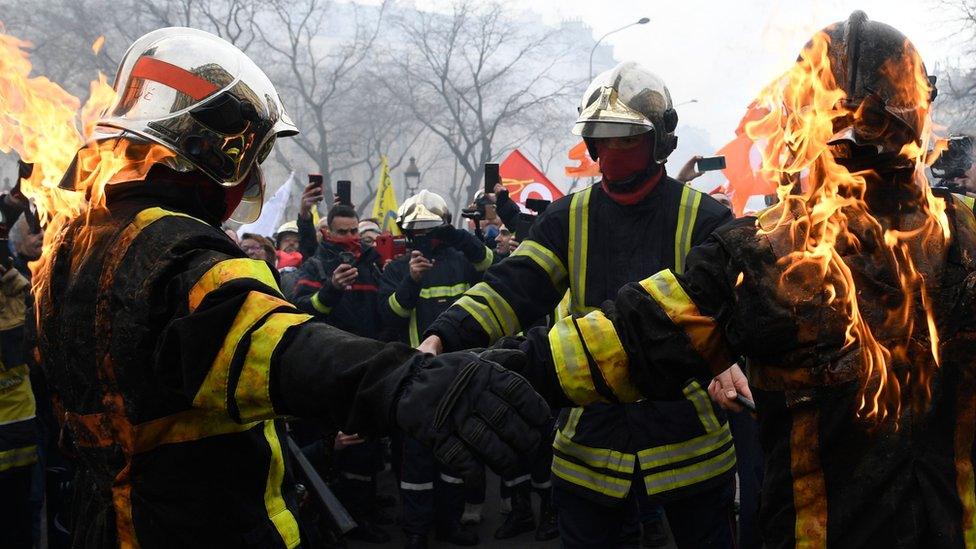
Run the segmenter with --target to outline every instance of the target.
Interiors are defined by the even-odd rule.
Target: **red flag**
[[[716,154],[726,156],[726,168],[722,171],[728,181],[726,194],[730,196],[736,216],[741,216],[750,197],[757,195],[766,195],[774,193],[776,188],[776,183],[768,179],[760,172],[761,162],[761,152],[758,144],[752,141],[745,132],[745,125],[749,122],[760,119],[768,113],[764,110],[751,105],[736,130],[737,137],[719,150]]]
[[[587,148],[585,142],[581,141],[571,149],[568,154],[568,158],[578,162],[579,164],[575,166],[565,166],[565,174],[570,177],[576,178],[589,177],[601,177],[599,162],[591,159]]]
[[[553,201],[564,196],[563,192],[548,179],[543,172],[530,162],[517,148],[499,165],[499,173],[503,185],[508,189],[511,199],[522,206],[527,198],[533,198]]]

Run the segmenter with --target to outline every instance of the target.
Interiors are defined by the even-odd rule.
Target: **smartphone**
[[[697,161],[696,165],[699,172],[722,170],[726,168],[726,160],[724,156],[718,155],[720,156],[706,157],[701,158]]]
[[[336,184],[336,195],[340,204],[352,206],[351,195],[351,181],[347,180],[339,180]]]
[[[494,193],[495,186],[500,183],[499,168],[499,164],[495,163],[485,163],[485,169],[484,180],[485,184],[484,189],[485,194],[489,194]]]
[[[308,178],[309,185],[321,188],[323,185],[324,180],[322,174],[315,174],[309,173]]]

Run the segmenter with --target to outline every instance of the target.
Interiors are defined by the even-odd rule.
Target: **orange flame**
[[[126,140],[113,140],[85,143],[98,118],[115,99],[115,92],[101,73],[91,84],[89,99],[83,104],[57,84],[41,76],[32,76],[28,52],[31,45],[10,35],[0,34],[0,151],[17,153],[23,161],[35,165],[31,177],[20,181],[23,193],[34,203],[45,231],[42,258],[30,264],[33,274],[33,291],[37,300],[42,297],[47,286],[50,260],[56,239],[67,223],[89,212],[91,207],[104,206],[104,187],[113,181],[137,179],[145,175],[152,163],[174,153],[156,145],[135,145]],[[77,155],[77,161],[72,180],[62,187],[61,181]],[[103,42],[101,37],[92,48],[97,50]]]
[[[95,55],[99,53],[104,45],[105,41],[104,35],[100,35],[92,44],[92,50]]]
[[[781,259],[780,290],[793,286],[814,290],[814,298],[838,313],[847,325],[844,352],[860,354],[862,382],[858,416],[878,423],[899,417],[906,389],[914,405],[925,406],[930,395],[929,385],[939,362],[939,339],[924,276],[914,262],[934,250],[945,250],[950,234],[945,202],[931,194],[923,170],[931,124],[928,115],[930,85],[919,57],[906,45],[908,67],[884,66],[892,74],[914,73],[914,82],[900,82],[895,104],[916,106],[898,114],[926,121],[921,142],[912,142],[902,148],[899,155],[915,163],[914,181],[920,198],[910,207],[919,213],[914,223],[896,228],[887,220],[873,215],[866,200],[868,181],[882,177],[872,172],[851,172],[839,163],[830,144],[841,121],[861,120],[863,105],[853,112],[844,105],[845,93],[835,82],[828,55],[830,37],[822,31],[809,43],[794,66],[762,91],[756,104],[769,110],[765,116],[746,125],[746,133],[756,143],[764,143],[762,173],[777,183],[781,207],[770,211],[771,225],[763,219],[760,234],[785,234],[789,251]],[[861,303],[851,268],[843,259],[844,254],[866,249],[896,273],[902,298],[893,304]],[[909,347],[915,330],[914,321],[918,305],[926,311],[930,360],[919,360]],[[889,306],[882,320],[864,318],[865,307],[874,310]]]

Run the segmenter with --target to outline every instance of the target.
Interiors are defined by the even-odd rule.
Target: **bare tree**
[[[976,127],[976,64],[973,59],[976,55],[976,0],[934,0],[934,8],[943,14],[943,20],[948,31],[947,38],[958,40],[962,45],[962,58],[943,60],[936,66],[936,71],[939,76],[939,98],[934,104],[937,114],[937,121],[955,130],[973,131]]]
[[[560,60],[564,52],[553,50],[550,32],[539,32],[508,18],[500,4],[477,5],[469,0],[460,0],[454,4],[450,14],[411,11],[400,14],[396,28],[399,34],[389,46],[391,50],[387,56],[389,69],[384,72],[384,85],[402,99],[416,118],[448,148],[462,176],[455,179],[451,199],[456,207],[466,204],[481,186],[484,163],[493,160],[502,140],[507,142],[507,146],[523,142],[528,132],[520,123],[534,112],[561,97],[571,88],[571,83],[550,78],[550,71]]]

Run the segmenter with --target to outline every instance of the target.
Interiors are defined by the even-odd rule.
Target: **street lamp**
[[[692,99],[685,101],[674,106],[676,107],[688,104],[697,103],[698,103],[698,100],[696,99]]]
[[[637,21],[616,29],[605,34],[598,39],[592,48],[589,57],[589,77],[591,81],[593,77],[593,56],[597,47],[599,46],[602,41],[610,35],[636,25],[644,25],[651,20],[647,17],[642,17]]]
[[[418,191],[421,174],[415,162],[415,158],[410,156],[408,166],[404,172],[404,177],[406,192],[406,199],[414,195]]]

